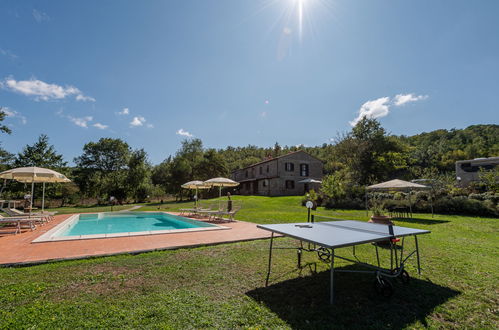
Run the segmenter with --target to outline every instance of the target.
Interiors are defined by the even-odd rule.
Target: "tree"
[[[94,169],[106,172],[121,170],[126,167],[130,155],[131,149],[127,143],[120,139],[102,138],[97,142],[90,142],[84,145],[83,150],[83,154],[74,160],[78,167],[86,169]]]
[[[17,154],[13,161],[13,167],[29,167],[33,166],[54,169],[65,174],[69,174],[66,168],[67,163],[64,160],[62,155],[57,153],[54,146],[49,143],[48,135],[42,134],[34,144],[25,146],[22,151]],[[46,186],[45,195],[49,198],[54,198],[62,195],[63,184],[51,184]],[[25,190],[23,185],[11,182],[9,190],[12,191],[20,191]],[[35,196],[40,196],[43,189],[41,185],[35,185]]]
[[[498,194],[499,192],[499,166],[497,166],[490,170],[485,170],[481,169],[479,173],[480,180],[482,181],[488,191]]]
[[[387,135],[385,130],[376,119],[370,119],[364,116],[352,129],[350,133],[340,139],[335,146],[335,154],[340,161],[346,165],[347,170],[351,172],[349,176],[353,179],[355,184],[364,185],[387,179],[398,171],[407,167],[406,162],[404,148],[403,144],[395,138]]]
[[[7,134],[11,134],[11,129],[7,126],[3,124],[0,124],[0,132],[7,133]],[[5,112],[3,107],[0,107],[0,123],[2,123],[6,117],[7,115],[7,113]]]
[[[26,145],[23,149],[23,151],[18,154],[14,162],[14,167],[26,167],[33,166],[51,168],[56,169],[60,169],[66,166],[67,163],[63,160],[63,156],[55,151],[54,146],[49,144],[49,139],[47,135],[43,134],[39,136],[38,141],[31,145]]]
[[[88,196],[102,199],[106,199],[110,196],[114,196],[120,201],[124,200],[127,196],[126,177],[127,179],[127,168],[131,153],[131,149],[128,144],[120,139],[102,138],[97,142],[90,142],[84,145],[82,155],[74,159],[77,166],[75,173],[75,180],[83,193]]]
[[[197,178],[201,180],[207,180],[214,177],[226,176],[228,173],[226,163],[223,157],[213,149],[209,149],[203,153],[203,157],[200,162],[195,165],[194,172]]]
[[[344,179],[343,174],[339,171],[333,174],[325,176],[322,181],[321,190],[322,194],[331,200],[333,203],[338,200],[342,198],[346,195]]]
[[[14,159],[14,155],[12,154],[0,147],[0,170],[2,171],[7,169],[12,163]],[[0,107],[0,132],[3,133],[11,134],[11,131],[9,127],[5,125],[1,124],[5,118],[6,116],[6,112],[4,112],[2,107]]]
[[[131,197],[136,201],[144,201],[147,197],[151,189],[151,167],[147,160],[147,154],[144,149],[140,149],[132,152],[129,159],[128,166],[126,181],[127,188],[130,193]]]
[[[153,168],[151,178],[153,184],[160,186],[165,193],[172,191],[171,182],[170,184],[171,172],[172,159],[170,155],[168,158],[158,165]]]

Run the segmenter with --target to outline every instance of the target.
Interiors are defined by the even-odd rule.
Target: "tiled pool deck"
[[[269,238],[271,233],[257,228],[256,224],[239,221],[222,223],[222,226],[231,228],[227,230],[218,230],[174,233],[142,236],[133,236],[95,239],[33,243],[31,242],[72,215],[57,215],[53,221],[32,231],[25,230],[20,234],[4,234],[0,231],[0,266],[43,263],[50,261],[112,255],[126,253],[133,253],[208,245]]]

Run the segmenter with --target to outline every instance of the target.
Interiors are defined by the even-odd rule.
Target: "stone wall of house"
[[[235,171],[232,176],[234,180],[240,182],[239,193],[245,195],[261,195],[272,196],[295,195],[303,195],[305,192],[305,185],[297,182],[307,178],[311,178],[321,180],[323,175],[323,163],[317,159],[304,152],[297,152],[267,161],[259,163],[249,167]]]

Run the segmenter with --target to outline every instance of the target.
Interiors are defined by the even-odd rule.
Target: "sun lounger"
[[[43,223],[51,221],[56,213],[57,212],[46,212],[26,213],[22,211],[18,210],[14,208],[2,208],[1,210],[11,217],[34,217],[41,218],[41,219]]]
[[[230,221],[234,221],[235,214],[239,211],[241,207],[240,206],[236,206],[230,211],[227,210],[223,211],[218,211],[215,216],[219,220]],[[224,218],[225,215],[228,218]]]
[[[16,230],[15,229],[15,234],[20,233],[22,229],[22,228],[26,228],[26,227],[32,230],[33,230],[37,227],[36,226],[35,222],[40,219],[38,218],[14,217],[4,217],[0,215],[0,224],[7,225],[14,225]]]
[[[201,213],[202,212],[212,210],[209,208],[185,208],[178,211],[180,211],[180,215],[183,215],[187,213],[189,215],[197,215]]]

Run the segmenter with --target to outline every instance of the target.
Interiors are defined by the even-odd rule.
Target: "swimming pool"
[[[34,240],[33,242],[41,242],[67,240],[82,239],[105,238],[142,235],[163,234],[193,231],[224,229],[229,228],[221,226],[166,213],[162,212],[117,212],[113,213],[76,214],[72,216],[43,235]]]

